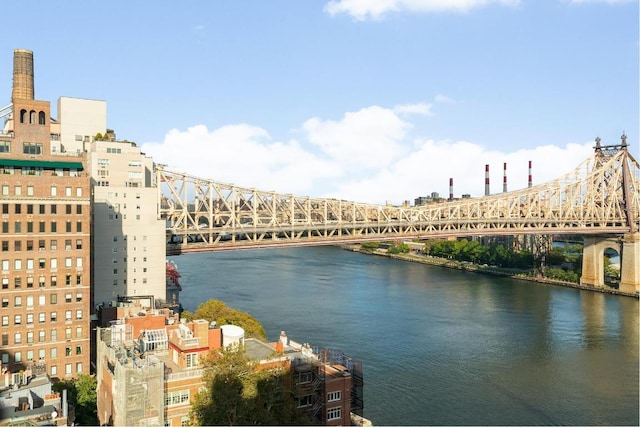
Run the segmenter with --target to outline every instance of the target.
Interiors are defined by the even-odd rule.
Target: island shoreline
[[[409,253],[399,254],[390,254],[385,249],[366,250],[362,250],[360,244],[342,246],[343,249],[368,255],[382,256],[387,258],[410,262],[414,262],[441,267],[476,273],[507,277],[514,279],[557,286],[568,287],[576,289],[604,293],[640,299],[639,293],[632,293],[622,292],[613,288],[601,288],[581,285],[577,283],[542,277],[529,276],[521,273],[517,273],[496,267],[484,266],[472,263]]]

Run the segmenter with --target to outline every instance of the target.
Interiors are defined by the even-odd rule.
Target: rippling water
[[[174,258],[182,275],[181,301],[185,309],[194,310],[199,303],[213,297],[255,316],[264,326],[269,340],[276,340],[282,329],[292,339],[321,347],[337,348],[363,362],[365,385],[365,416],[378,425],[535,425],[546,424],[585,425],[638,425],[639,419],[639,305],[636,299],[531,283],[354,253],[333,247],[315,247],[182,255]]]

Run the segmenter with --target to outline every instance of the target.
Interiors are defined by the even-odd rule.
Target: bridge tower
[[[583,260],[581,284],[598,287],[604,286],[604,268],[603,257],[605,248],[612,248],[620,254],[620,281],[619,290],[628,293],[640,293],[640,233],[638,225],[638,213],[633,209],[632,192],[637,191],[633,184],[633,179],[625,156],[620,165],[622,169],[622,176],[620,188],[620,195],[624,202],[626,220],[630,231],[619,238],[592,236],[584,238]],[[602,161],[613,153],[622,150],[626,155],[628,150],[627,137],[623,133],[620,145],[602,146],[600,138],[596,138],[595,152],[597,161]]]

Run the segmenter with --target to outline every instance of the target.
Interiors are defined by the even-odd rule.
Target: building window
[[[50,315],[50,320],[53,324],[54,323],[57,321],[57,312],[51,312]],[[54,341],[53,338],[52,341]]]
[[[299,373],[298,384],[302,384],[309,383],[312,381],[312,373],[308,371],[306,372],[301,372]]]
[[[65,365],[65,374],[67,375],[71,375],[72,373],[72,366],[70,363]]]
[[[186,356],[186,367],[189,368],[193,368],[198,366],[198,354],[196,353],[187,353]]]
[[[336,408],[331,408],[327,410],[327,421],[338,420],[336,419],[341,419],[341,407],[334,407]]]
[[[57,304],[57,294],[53,293],[51,294],[50,295],[50,304],[54,305]]]
[[[312,399],[311,395],[307,395],[298,398],[298,408],[310,406],[312,403]]]
[[[190,394],[189,390],[178,390],[180,391],[169,392],[165,394],[165,406],[171,406],[184,404],[188,404],[190,399],[189,393]]]
[[[23,143],[23,154],[39,155],[42,154],[42,144],[40,143]]]
[[[10,145],[9,141],[0,141],[0,152],[9,153],[10,151]]]

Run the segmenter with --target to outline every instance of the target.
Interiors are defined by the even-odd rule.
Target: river
[[[179,267],[183,289],[180,297],[184,308],[193,312],[198,304],[213,297],[254,316],[263,324],[269,340],[276,340],[283,329],[292,340],[340,350],[364,363],[364,415],[378,425],[639,425],[639,303],[637,299],[471,273],[351,252],[334,247],[310,247],[193,254],[170,257]]]

